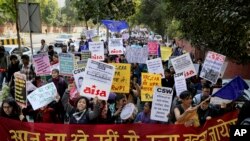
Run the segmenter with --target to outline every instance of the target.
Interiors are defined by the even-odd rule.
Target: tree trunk
[[[17,0],[14,0],[14,2],[16,13],[16,23],[17,37],[18,47],[20,56],[22,56],[22,52],[20,39],[19,26],[18,19],[19,15],[18,10]]]

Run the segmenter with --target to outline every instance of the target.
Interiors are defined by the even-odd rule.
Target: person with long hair
[[[16,102],[12,97],[7,97],[9,98],[4,99],[1,106],[0,113],[0,117],[2,117],[16,120],[25,121],[25,118],[21,112],[21,109]]]

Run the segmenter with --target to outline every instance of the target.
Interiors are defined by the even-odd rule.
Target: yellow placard
[[[152,101],[153,97],[154,89],[153,91],[154,86],[161,86],[161,75],[157,74],[147,73],[142,73],[142,80],[141,87],[142,85],[141,92],[141,100],[144,101]]]
[[[130,76],[131,64],[119,63],[112,63],[112,65],[114,65],[116,69],[115,68],[115,73],[112,84],[111,91],[111,92],[120,93],[129,93],[130,89]]]
[[[164,46],[162,46],[160,47],[161,53],[161,57],[163,61],[169,60],[170,55],[171,57],[172,52],[172,48]]]

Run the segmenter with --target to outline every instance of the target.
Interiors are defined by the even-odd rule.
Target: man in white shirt
[[[41,46],[39,52],[39,53],[43,53],[48,52],[48,47],[45,43],[45,40],[43,38],[41,41]]]

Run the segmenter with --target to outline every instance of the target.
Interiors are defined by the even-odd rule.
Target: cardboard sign
[[[88,97],[93,98],[97,96],[100,100],[107,100],[110,92],[113,79],[115,71],[115,67],[112,65],[97,61],[90,59],[89,58],[87,65],[85,69],[83,85],[80,90],[80,95]]]
[[[176,73],[180,73],[184,72],[184,75],[186,79],[196,75],[198,73],[195,70],[195,68],[192,61],[189,53],[185,53],[187,54],[184,54],[173,59],[171,59],[172,64]]]
[[[142,85],[141,92],[141,100],[144,101],[152,101],[153,97],[154,89],[153,91],[154,86],[161,86],[161,75],[148,73],[144,73],[140,74],[142,75],[142,80],[141,87]]]
[[[91,52],[91,59],[96,60],[103,61],[104,59],[104,46],[103,42],[89,42],[89,49]]]
[[[168,115],[170,112],[170,110],[172,102],[173,92],[172,88],[162,87],[156,87],[158,86],[154,87],[154,92],[152,106],[151,110],[150,119],[153,120],[167,122],[168,120]]]
[[[123,54],[124,53],[123,50],[124,52],[123,46],[123,42],[122,38],[113,38],[109,39],[109,44],[108,48],[109,50],[109,54],[112,55]]]
[[[15,72],[14,74],[15,80],[14,78],[15,86],[15,99],[19,106],[24,107],[28,106],[27,105],[27,99],[26,84],[26,75],[22,74],[19,72]]]
[[[177,96],[179,97],[180,95],[183,91],[187,90],[187,86],[186,82],[183,71],[182,73],[177,73],[174,75],[175,87]]]
[[[163,61],[165,61],[169,60],[169,59],[172,54],[172,48],[163,46],[160,47],[161,57]]]
[[[50,63],[48,54],[46,53],[41,53],[39,54],[33,55],[33,61],[35,69],[36,76],[37,75],[50,75],[51,73]]]
[[[130,87],[130,76],[131,64],[114,63],[111,64],[114,65],[116,69],[115,70],[115,74],[113,80],[111,92],[120,93],[129,93]]]
[[[126,55],[126,61],[127,59],[128,63],[137,63],[146,64],[146,62],[148,59],[148,51],[147,47],[137,48],[127,47],[125,57]]]
[[[158,47],[159,47],[157,42],[148,42],[148,49],[149,55],[158,55]]]
[[[162,78],[166,78],[165,77],[164,71],[161,58],[155,58],[157,59],[147,60],[146,62],[149,74],[150,73],[160,74]]]
[[[47,105],[52,102],[52,101],[56,99],[55,98],[57,94],[57,90],[53,82],[49,83],[41,87],[40,87],[28,95],[27,97],[32,106],[33,110],[36,110],[42,107]]]
[[[217,80],[220,76],[221,71],[226,57],[223,55],[213,52],[209,51],[207,55],[201,71],[200,76],[201,77],[213,83],[214,85],[217,81]]]
[[[63,75],[67,76],[71,76],[73,75],[72,72],[74,69],[74,55],[70,53],[60,53],[59,56],[59,62],[60,74]]]
[[[77,88],[78,92],[80,92],[80,89],[82,85],[84,79],[84,75],[85,67],[82,68],[73,70],[73,73],[75,84]]]

